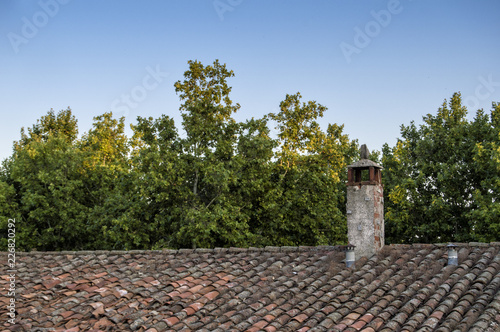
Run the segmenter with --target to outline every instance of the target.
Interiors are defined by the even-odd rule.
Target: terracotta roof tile
[[[334,247],[286,247],[213,249],[113,252],[103,252],[17,253],[16,268],[16,290],[20,293],[15,327],[6,323],[0,327],[20,330],[47,329],[78,331],[98,330],[177,331],[406,331],[447,331],[458,330],[497,331],[500,326],[500,243],[487,245],[459,245],[459,266],[447,266],[447,254],[445,245],[389,246],[373,257],[359,259],[353,268],[345,268],[344,255]],[[0,253],[0,289],[5,289],[8,283],[5,253]],[[8,299],[3,291],[0,295],[0,315],[5,315]]]

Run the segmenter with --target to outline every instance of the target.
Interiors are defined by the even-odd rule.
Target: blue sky
[[[345,133],[372,149],[380,149],[384,143],[395,144],[401,125],[414,120],[420,124],[423,115],[436,112],[439,106],[455,92],[460,91],[472,117],[478,107],[490,111],[492,101],[500,101],[500,1],[459,1],[391,0],[387,1],[201,0],[164,1],[94,0],[1,0],[0,5],[0,109],[3,120],[0,124],[0,160],[12,153],[12,142],[19,139],[21,127],[29,127],[52,108],[56,111],[71,107],[78,120],[80,135],[89,130],[95,116],[111,110],[117,116],[126,116],[127,124],[134,123],[137,116],[158,118],[161,114],[172,116],[180,128],[179,99],[172,84],[182,79],[188,60],[198,60],[207,65],[218,59],[236,73],[229,83],[233,88],[232,98],[242,106],[235,118],[240,121],[278,111],[279,104],[287,94],[301,92],[304,101],[315,100],[328,108],[320,122],[325,131],[328,123],[345,124]]]

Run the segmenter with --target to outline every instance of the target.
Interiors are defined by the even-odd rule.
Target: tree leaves
[[[6,229],[9,218],[16,218],[16,243],[20,250],[147,249],[194,247],[230,247],[334,244],[347,242],[345,207],[347,166],[359,157],[357,142],[343,133],[344,125],[330,124],[324,132],[317,121],[328,109],[315,101],[302,102],[300,93],[285,96],[278,113],[238,123],[233,116],[241,106],[232,102],[227,80],[235,75],[218,61],[206,66],[197,61],[189,61],[183,80],[174,84],[181,101],[182,122],[179,129],[171,117],[163,115],[155,119],[138,117],[132,126],[133,136],[129,138],[124,134],[124,118],[114,119],[110,112],[94,118],[92,129],[78,138],[77,121],[69,108],[56,114],[52,109],[26,131],[21,129],[21,139],[14,143],[14,152],[0,167],[0,241],[0,248],[7,248]],[[494,103],[490,115],[478,110],[474,119],[469,121],[459,93],[455,95],[434,114],[426,114],[421,125],[413,123],[401,127],[401,137],[394,147],[384,146],[382,160],[384,166],[386,241],[392,243],[463,241],[492,241],[500,237],[500,125],[500,106]],[[270,137],[269,120],[276,122],[277,138]],[[369,158],[378,159],[380,154],[374,153]]]
[[[51,110],[15,143],[15,154],[1,167],[0,204],[3,211],[0,226],[5,226],[7,218],[12,216],[20,219],[19,231],[20,248],[48,250],[77,249],[128,249],[139,248],[289,245],[309,245],[345,242],[344,185],[346,167],[356,152],[356,144],[342,133],[343,127],[333,124],[324,133],[316,121],[327,109],[313,101],[302,103],[300,94],[288,95],[280,105],[280,113],[238,123],[232,116],[241,107],[230,99],[231,88],[226,81],[235,74],[218,62],[205,66],[197,61],[189,61],[183,80],[174,83],[181,100],[182,128],[186,135],[180,136],[172,118],[164,115],[156,119],[139,117],[132,127],[133,135],[129,140],[124,134],[124,119],[113,119],[111,112],[96,117],[92,129],[77,140],[77,122],[69,108],[56,114]],[[271,117],[279,123],[279,140],[270,137],[268,121]],[[284,160],[294,166],[289,169],[283,167]]]
[[[498,105],[494,104],[490,121],[481,109],[477,113],[473,121],[467,119],[467,109],[462,105],[460,93],[455,93],[449,102],[443,102],[436,115],[428,114],[423,118],[424,123],[418,127],[413,122],[408,126],[402,126],[401,133],[402,137],[392,149],[386,144],[383,149],[384,181],[386,197],[386,237],[389,242],[437,242],[456,241],[460,242],[492,240],[498,237],[498,218],[494,220],[488,217],[488,210],[496,211],[495,202],[498,198],[498,161],[494,162],[494,150],[498,146],[499,134],[494,121]]]

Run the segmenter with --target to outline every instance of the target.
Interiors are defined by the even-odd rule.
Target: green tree
[[[217,61],[207,67],[196,61],[189,61],[183,80],[174,83],[181,100],[182,130],[180,135],[172,118],[164,115],[156,119],[138,117],[130,140],[124,135],[124,118],[114,120],[111,112],[95,117],[93,127],[79,139],[76,119],[69,108],[56,114],[51,110],[31,128],[21,131],[21,139],[15,143],[12,157],[4,161],[0,170],[0,228],[6,230],[8,218],[16,218],[18,248],[46,250],[115,249],[252,246],[279,245],[311,245],[346,242],[345,193],[346,167],[358,153],[357,143],[343,133],[343,126],[332,124],[323,132],[316,121],[327,109],[313,100],[302,104],[300,94],[288,95],[280,105],[280,113],[238,123],[232,116],[241,106],[230,99],[231,88],[226,81],[235,74]],[[496,156],[496,146],[475,146],[484,156],[488,153]],[[269,120],[275,120],[279,132],[277,139],[270,137]],[[5,247],[7,240],[0,236],[0,246]],[[477,163],[485,163],[485,159],[478,158]]]
[[[279,209],[276,198],[281,195],[281,189],[276,184],[276,169],[274,160],[274,150],[277,146],[277,140],[270,137],[267,117],[260,119],[252,119],[241,125],[242,131],[237,144],[238,167],[237,174],[237,182],[231,189],[232,198],[240,209],[239,213],[248,220],[249,231],[251,235],[248,240],[249,245],[258,246],[275,245],[277,237],[272,228],[275,216]]]
[[[496,136],[492,133],[493,128],[482,110],[478,111],[473,121],[466,120],[467,110],[462,104],[460,93],[455,93],[448,104],[446,100],[435,116],[430,114],[423,118],[424,123],[417,127],[413,122],[408,126],[402,126],[401,133],[402,137],[392,149],[386,144],[383,150],[384,180],[386,199],[386,237],[388,242],[439,242],[452,241],[465,242],[480,239],[478,220],[472,216],[478,216],[478,197],[491,196],[490,189],[484,187],[486,181],[493,181],[490,176],[493,165],[487,163],[481,155],[482,147],[487,146],[488,153],[492,152],[491,140]]]
[[[186,168],[190,166],[185,164],[181,157],[182,149],[174,122],[170,117],[163,115],[158,119],[138,117],[138,123],[132,126],[134,133],[132,144],[131,162],[133,166],[132,178],[134,184],[132,188],[131,207],[127,213],[127,219],[121,220],[120,226],[128,237],[125,241],[128,247],[146,244],[150,247],[160,248],[165,247],[175,248],[179,246],[177,239],[177,233],[180,227],[179,222],[183,214],[189,192],[189,187],[186,177]]]
[[[472,167],[476,168],[480,176],[480,187],[473,190],[472,195],[474,201],[478,206],[471,211],[469,216],[474,222],[472,229],[473,236],[477,241],[488,242],[498,241],[500,237],[500,133],[500,103],[493,103],[491,112],[489,117],[482,112],[478,112],[476,120],[472,125],[470,129],[477,136],[481,135],[484,139],[476,142],[474,157],[474,163]]]
[[[16,194],[19,218],[16,223],[17,241],[20,249],[38,248],[44,250],[68,249],[78,247],[87,241],[85,235],[85,226],[80,222],[85,216],[86,208],[82,201],[85,194],[83,186],[83,175],[81,171],[83,164],[83,156],[64,135],[50,135],[42,140],[36,139],[16,150],[10,169],[10,180],[16,190]]]
[[[122,226],[135,223],[128,214],[131,204],[132,189],[134,182],[130,162],[128,155],[129,151],[128,139],[124,132],[124,124],[125,118],[113,119],[111,112],[95,117],[93,126],[82,138],[78,143],[77,147],[84,157],[82,172],[84,177],[83,182],[86,195],[83,202],[87,208],[86,233],[88,237],[87,248],[120,249],[133,248],[143,243],[127,228]],[[130,243],[125,239],[134,238],[135,242]]]
[[[231,199],[233,187],[237,184],[237,174],[240,166],[236,153],[237,140],[241,127],[231,116],[240,108],[240,104],[233,104],[229,96],[231,90],[226,81],[235,74],[216,60],[212,66],[203,66],[199,61],[189,61],[189,70],[184,73],[184,81],[175,82],[175,88],[183,103],[180,108],[183,120],[182,124],[187,137],[180,139],[182,150],[180,165],[188,165],[184,176],[190,190],[186,198],[185,209],[179,219],[180,226],[178,234],[178,240],[182,246],[204,247],[211,246],[245,245],[249,236],[248,217],[242,213],[238,205]]]
[[[0,236],[0,250],[5,251],[7,248],[8,239],[7,241],[9,219],[14,219],[16,222],[21,221],[21,216],[19,207],[20,201],[16,189],[15,184],[11,177],[12,157],[10,157],[2,162],[0,169],[0,231],[2,232]],[[15,247],[19,247],[18,243]]]
[[[78,131],[77,121],[69,107],[65,110],[62,110],[56,114],[52,108],[47,114],[39,119],[35,125],[27,129],[27,135],[23,127],[21,130],[21,137],[20,141],[14,143],[14,149],[19,149],[33,141],[43,142],[54,136],[65,138],[69,142],[73,142],[77,139]]]
[[[81,221],[85,214],[86,208],[83,202],[84,193],[82,168],[83,164],[83,156],[74,145],[77,133],[77,122],[69,109],[59,112],[57,117],[51,109],[47,115],[42,117],[33,128],[28,130],[28,136],[21,130],[21,140],[14,143],[14,154],[4,165],[3,172],[7,190],[3,193],[12,200],[9,205],[16,210],[16,240],[20,249],[37,248],[47,250],[77,247],[87,240],[80,235],[85,232],[85,228]]]
[[[112,113],[108,112],[94,118],[94,123],[92,128],[83,137],[80,144],[82,149],[88,153],[88,167],[96,167],[100,166],[105,167],[109,166],[112,169],[121,168],[119,169],[127,168],[128,140],[124,132],[124,124],[125,118],[123,117],[118,120],[114,119]]]
[[[204,66],[196,61],[189,61],[189,68],[184,75],[185,79],[175,83],[175,88],[183,103],[180,108],[183,120],[182,125],[185,135],[178,135],[173,119],[165,115],[157,119],[139,117],[137,125],[132,126],[134,130],[132,160],[134,175],[137,179],[134,191],[138,193],[133,205],[132,220],[140,222],[134,229],[142,229],[144,234],[150,234],[145,241],[156,247],[206,247],[238,245],[242,246],[248,243],[250,236],[248,222],[249,216],[242,212],[239,186],[243,164],[242,157],[238,153],[238,138],[245,129],[230,116],[239,109],[239,104],[233,105],[229,97],[231,89],[227,84],[226,80],[235,74],[217,61],[211,66]],[[130,222],[123,226],[132,227]]]
[[[175,86],[183,103],[180,108],[183,120],[182,125],[185,135],[178,135],[173,119],[165,116],[155,120],[139,118],[134,130],[133,169],[142,180],[135,190],[140,193],[132,220],[141,220],[142,228],[159,235],[148,240],[156,247],[196,247],[307,244],[334,242],[345,242],[345,189],[343,184],[347,166],[357,152],[356,145],[344,134],[342,126],[330,125],[327,132],[322,132],[315,120],[327,109],[314,102],[300,104],[300,94],[290,96],[281,104],[282,112],[269,117],[278,122],[281,132],[279,141],[270,137],[267,117],[249,120],[244,123],[237,123],[232,116],[241,106],[232,102],[229,96],[231,90],[226,81],[235,74],[217,61],[211,66],[204,66],[196,61],[190,61],[182,82],[178,81]]]
[[[125,248],[125,244],[120,242],[125,236],[123,230],[116,231],[118,220],[123,220],[125,214],[129,209],[132,182],[128,157],[127,139],[123,131],[123,118],[118,121],[112,119],[111,113],[96,117],[94,126],[81,140],[77,139],[77,121],[68,108],[55,115],[52,110],[38,121],[27,133],[21,130],[21,140],[14,143],[14,155],[3,163],[0,182],[0,204],[2,212],[0,227],[5,228],[7,218],[16,218],[17,244],[20,249],[60,250]]]
[[[346,221],[344,212],[345,198],[345,181],[346,168],[356,153],[356,142],[349,140],[348,136],[342,133],[344,127],[334,124],[329,126],[326,133],[322,131],[316,120],[323,115],[326,108],[314,101],[301,104],[301,94],[287,95],[285,99],[280,105],[280,112],[276,114],[269,114],[271,118],[277,122],[280,149],[277,153],[276,183],[280,189],[276,206],[278,210],[274,216],[272,233],[278,240],[278,244],[289,245],[312,245],[332,243],[341,243],[346,241]]]

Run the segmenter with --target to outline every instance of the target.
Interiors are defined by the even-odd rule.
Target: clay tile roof
[[[460,331],[500,331],[500,243],[480,244],[459,244],[459,266],[447,266],[447,249],[445,245],[424,245],[388,246],[371,258],[360,258],[352,268],[345,268],[345,254],[337,247],[287,247],[213,249],[148,251],[44,252],[16,253],[16,311],[15,326],[1,319],[0,331],[140,331],[144,332],[177,331]],[[7,317],[7,290],[10,284],[6,253],[0,253],[0,317]]]

